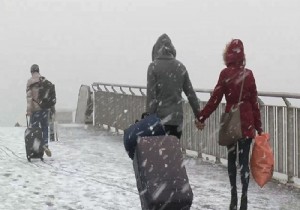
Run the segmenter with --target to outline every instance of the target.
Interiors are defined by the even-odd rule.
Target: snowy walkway
[[[131,162],[124,150],[121,136],[115,136],[104,131],[96,131],[89,128],[69,126],[59,126],[60,142],[51,142],[50,147],[53,153],[53,158],[45,157],[45,163],[35,159],[31,164],[26,160],[23,136],[25,128],[0,128],[0,210],[75,210],[79,209],[90,210],[140,210],[140,203]],[[222,210],[228,209],[230,192],[230,188],[227,175],[226,168],[206,162],[198,164],[192,159],[186,159],[186,166],[194,194],[194,201],[191,210],[199,209]],[[268,183],[266,187],[261,189],[251,180],[249,192],[249,210],[261,209],[280,210],[300,210],[300,191],[275,183]]]

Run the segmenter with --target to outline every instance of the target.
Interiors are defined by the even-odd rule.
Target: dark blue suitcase
[[[156,114],[152,114],[144,117],[144,118],[132,125],[128,128],[124,130],[124,138],[123,136],[125,150],[126,150],[130,158],[133,159],[134,155],[135,148],[137,144],[137,141],[138,137],[153,136],[159,136],[166,135],[166,133],[164,127],[161,122],[160,118],[157,117]]]
[[[180,143],[178,138],[174,136],[157,136],[153,137],[145,137],[139,138],[137,144],[133,162],[133,166],[135,174],[137,186],[139,193],[142,209],[143,210],[189,210],[193,201],[193,194],[183,161]]]

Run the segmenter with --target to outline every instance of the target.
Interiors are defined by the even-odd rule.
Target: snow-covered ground
[[[0,128],[0,210],[75,210],[79,209],[90,210],[137,210],[141,208],[131,161],[127,156],[123,147],[122,136],[82,126],[73,126],[59,125],[59,141],[49,143],[53,154],[51,158],[45,156],[45,163],[37,159],[29,163],[25,157],[24,136],[25,128]],[[199,209],[222,210],[228,209],[230,197],[230,188],[226,168],[206,162],[197,161],[191,158],[186,158],[186,164],[187,170],[193,190],[194,200],[191,210]],[[252,180],[249,189],[249,209],[300,210],[300,190],[292,188],[273,182],[269,183],[261,190]]]

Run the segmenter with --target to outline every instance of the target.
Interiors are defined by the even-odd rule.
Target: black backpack
[[[50,82],[49,80],[45,79],[45,77],[40,77],[40,79],[38,83],[36,83],[37,86],[39,90],[38,92],[38,96],[37,100],[34,100],[35,102],[39,104],[39,106],[43,109],[49,109],[55,105],[56,103],[56,98],[55,85]]]

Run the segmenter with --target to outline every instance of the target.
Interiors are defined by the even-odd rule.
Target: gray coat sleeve
[[[184,77],[183,90],[185,94],[186,95],[190,105],[192,109],[195,116],[195,118],[200,110],[199,102],[195,92],[194,90],[188,74],[187,70],[185,69]]]
[[[155,113],[157,108],[156,88],[156,83],[157,83],[155,74],[154,73],[154,65],[155,64],[151,63],[148,68],[147,77],[147,93],[146,108],[146,112],[151,113]]]

